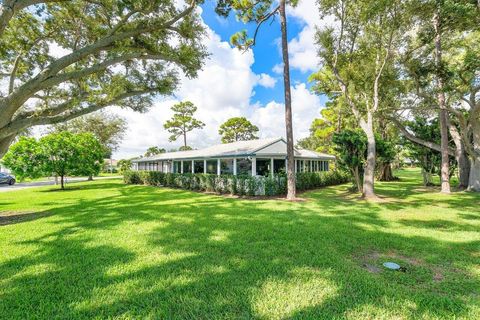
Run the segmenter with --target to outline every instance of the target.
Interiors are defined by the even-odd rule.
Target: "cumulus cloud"
[[[263,73],[258,76],[257,77],[257,83],[262,86],[268,88],[273,88],[275,85],[277,80],[271,76],[265,73]]]
[[[330,17],[321,18],[316,2],[316,0],[301,0],[296,7],[289,7],[287,11],[289,16],[304,25],[302,30],[289,43],[290,66],[299,70],[302,72],[312,72],[317,70],[319,66],[319,59],[317,56],[317,49],[314,42],[316,29],[319,28],[321,29],[327,26],[331,26],[334,20]]]

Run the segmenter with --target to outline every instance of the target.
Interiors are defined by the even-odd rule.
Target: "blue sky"
[[[258,74],[265,73],[272,75],[278,80],[274,88],[267,88],[260,86],[255,86],[255,95],[251,98],[256,102],[265,104],[272,100],[283,101],[283,79],[281,74],[275,74],[272,70],[274,66],[282,63],[282,59],[279,44],[281,35],[278,17],[273,23],[264,23],[258,34],[256,46],[253,49],[255,60],[251,70]],[[246,29],[252,35],[256,26],[253,23],[247,24],[237,20],[232,13],[227,19],[219,16],[214,12],[215,5],[214,1],[207,1],[203,6],[202,18],[207,25],[220,36],[223,41],[229,42],[231,35],[238,31]],[[299,34],[305,25],[300,19],[292,18],[288,20],[288,39],[293,39]],[[308,77],[311,72],[302,72],[296,69],[291,69],[291,79],[292,83],[302,82],[308,84]]]

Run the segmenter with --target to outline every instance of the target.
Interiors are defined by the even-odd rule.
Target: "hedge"
[[[154,171],[129,171],[124,172],[124,182],[128,184],[142,184],[154,186],[164,186],[189,190],[215,192],[221,194],[228,194],[244,196],[246,195],[250,196],[267,195],[265,196],[284,195],[287,191],[287,181],[285,176],[279,175],[272,177],[237,176],[229,175],[201,174],[181,173],[165,173]],[[296,187],[298,191],[302,191],[326,186],[337,185],[351,181],[350,175],[344,172],[333,170],[329,171],[312,173],[297,173],[296,178]]]

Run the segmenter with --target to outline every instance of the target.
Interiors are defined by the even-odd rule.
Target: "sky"
[[[220,142],[218,127],[229,118],[242,115],[260,128],[259,136],[263,138],[285,136],[283,79],[282,74],[283,70],[280,46],[280,27],[278,18],[271,24],[264,24],[259,33],[255,48],[244,53],[230,45],[229,40],[232,34],[243,29],[252,30],[255,26],[242,24],[233,15],[227,19],[217,16],[214,11],[214,1],[208,0],[199,10],[206,29],[205,44],[210,55],[196,79],[183,79],[179,88],[172,96],[158,98],[152,108],[146,113],[139,113],[125,109],[110,109],[127,120],[128,128],[120,147],[112,156],[116,159],[129,158],[142,155],[149,146],[158,146],[168,150],[180,148],[183,139],[173,142],[168,141],[169,134],[162,125],[172,116],[171,106],[179,101],[190,100],[198,107],[195,117],[205,123],[205,128],[187,133],[187,144],[194,148],[201,148]],[[318,69],[319,64],[314,43],[315,28],[320,19],[314,0],[301,0],[296,8],[287,8],[289,50],[290,56],[292,101],[294,136],[295,141],[308,136],[311,122],[317,117],[325,102],[325,98],[310,92],[309,75]]]

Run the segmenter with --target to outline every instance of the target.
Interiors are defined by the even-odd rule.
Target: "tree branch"
[[[4,113],[6,117],[10,117],[34,94],[43,88],[42,83],[60,72],[60,71],[92,54],[94,54],[106,49],[113,43],[129,38],[137,36],[141,34],[168,28],[192,12],[196,5],[196,1],[193,0],[189,6],[184,10],[165,22],[159,23],[144,23],[131,30],[126,31],[101,38],[94,43],[64,56],[49,64],[46,68],[39,72],[36,76],[19,87],[8,96],[9,103],[6,104]]]
[[[30,6],[42,3],[55,2],[61,2],[67,0],[4,0],[0,7],[0,36],[2,35],[8,25],[10,21],[17,12],[26,8]]]
[[[125,99],[132,97],[155,92],[157,88],[151,88],[149,89],[125,92],[107,101],[99,102],[80,109],[76,109],[68,110],[75,101],[71,100],[61,104],[54,108],[45,110],[45,111],[28,118],[20,118],[11,122],[0,130],[0,139],[17,133],[24,129],[32,126],[54,124],[67,121],[79,117],[99,110],[108,106],[116,105]],[[51,116],[46,116],[49,112]]]
[[[392,117],[388,118],[391,120],[400,131],[403,136],[409,140],[419,145],[421,145],[436,151],[441,152],[441,146],[437,144],[427,141],[417,137],[408,131],[396,118]],[[448,152],[450,156],[455,156],[455,151],[449,148]]]
[[[21,56],[22,55],[18,55],[15,60],[14,63],[13,68],[10,75],[9,86],[8,94],[10,94],[13,92],[15,79],[17,70],[20,62]]]
[[[262,24],[265,22],[278,12],[280,6],[278,6],[262,18],[257,24],[253,37],[253,42],[251,46],[254,46],[256,42],[257,35]]]

